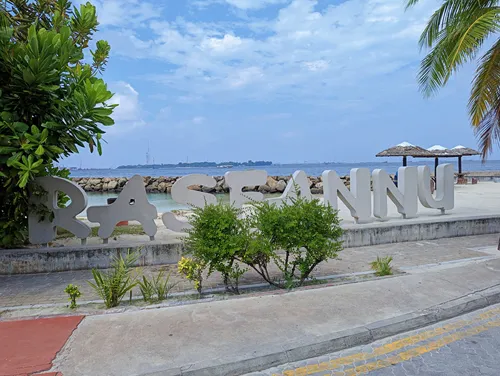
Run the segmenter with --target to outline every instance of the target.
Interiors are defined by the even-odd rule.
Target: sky
[[[149,147],[150,162],[167,163],[203,161],[226,161],[269,160],[279,163],[374,161],[376,152],[405,141],[428,148],[436,144],[453,147],[459,144],[472,147],[477,145],[467,114],[467,102],[475,65],[465,65],[436,96],[426,98],[420,93],[416,79],[420,62],[425,53],[418,48],[418,39],[429,17],[439,4],[437,0],[424,0],[407,11],[402,0],[90,0],[97,7],[100,26],[93,40],[106,39],[111,45],[110,61],[103,76],[114,96],[110,102],[120,104],[113,116],[117,124],[107,129],[102,157],[85,150],[63,161],[63,165],[87,168],[105,168],[128,164],[145,164]]]

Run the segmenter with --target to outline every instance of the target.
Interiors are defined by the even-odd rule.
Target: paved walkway
[[[272,365],[318,356],[346,346],[370,342],[385,335],[395,334],[394,330],[405,331],[425,324],[444,316],[450,317],[497,299],[500,294],[500,258],[461,265],[435,267],[401,276],[345,285],[298,291],[278,295],[274,294],[158,309],[85,317],[54,362],[54,370],[62,372],[64,376],[75,376],[101,374],[111,376],[144,375],[236,375],[255,370],[264,369]]]
[[[314,277],[370,271],[370,263],[378,256],[384,257],[389,255],[393,257],[393,266],[398,269],[412,268],[427,264],[442,263],[479,257],[492,256],[481,249],[485,247],[494,245],[498,243],[498,235],[483,235],[459,238],[439,239],[438,240],[390,244],[346,249],[339,253],[339,259],[322,264],[314,271]],[[90,270],[77,271],[24,275],[0,276],[0,319],[2,315],[2,308],[40,304],[67,304],[67,296],[63,289],[70,283],[78,285],[83,294],[79,301],[91,301],[99,298],[90,287],[86,281],[93,279]],[[139,268],[135,271],[139,274],[151,275],[161,270],[172,273],[170,281],[180,283],[175,287],[176,292],[191,290],[193,285],[182,276],[178,274],[176,265],[159,266]],[[242,279],[241,284],[248,284],[261,283],[261,279],[254,271],[249,271]],[[215,273],[204,282],[205,288],[222,287],[221,278]],[[134,291],[134,296],[140,296],[140,292],[137,287]]]
[[[469,376],[473,375],[496,376],[500,375],[500,363],[498,357],[500,350],[500,304],[456,318],[426,328],[381,340],[368,345],[360,346],[351,349],[293,363],[246,375],[247,376],[350,376],[357,375],[380,376],[412,376],[416,375],[435,376]]]

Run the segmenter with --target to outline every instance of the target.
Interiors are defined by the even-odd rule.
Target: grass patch
[[[142,226],[138,225],[131,225],[127,226],[116,226],[111,236],[112,237],[123,235],[146,235],[144,231]],[[57,227],[57,235],[56,239],[61,239],[74,238],[75,236],[67,230]],[[98,233],[99,227],[92,227],[90,237],[98,237]]]

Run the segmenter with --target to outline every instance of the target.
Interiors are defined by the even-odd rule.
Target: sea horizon
[[[154,177],[161,176],[184,176],[190,174],[206,174],[212,176],[220,176],[229,171],[264,170],[271,176],[288,176],[299,170],[304,170],[308,176],[320,176],[324,170],[334,170],[340,175],[349,175],[351,168],[356,168],[383,169],[390,173],[395,173],[402,164],[401,160],[394,159],[390,161],[356,162],[330,162],[308,163],[284,163],[261,166],[235,166],[231,168],[227,167],[197,167],[179,166],[154,168],[150,167],[116,168],[93,168],[71,169],[71,177],[130,177],[134,175],[150,176]],[[470,160],[464,159],[462,162],[463,172],[472,171],[500,171],[500,160],[489,160],[484,163],[480,160]],[[408,166],[415,166],[426,165],[434,169],[434,159],[429,158],[408,161]],[[439,164],[452,163],[456,171],[458,170],[457,158],[441,158]]]

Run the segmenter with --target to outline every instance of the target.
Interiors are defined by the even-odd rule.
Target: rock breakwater
[[[120,192],[123,188],[128,180],[127,178],[73,178],[72,180],[79,185],[87,192]],[[292,176],[269,176],[265,185],[245,187],[244,191],[249,191],[267,193],[283,193]],[[173,185],[180,177],[153,177],[145,176],[143,178],[147,193],[170,193]],[[190,186],[191,189],[208,193],[229,193],[229,188],[225,183],[224,176],[214,176],[217,183],[214,188],[197,185]],[[308,177],[312,194],[323,194],[323,183],[321,177]],[[350,176],[341,177],[348,188],[350,185]]]

